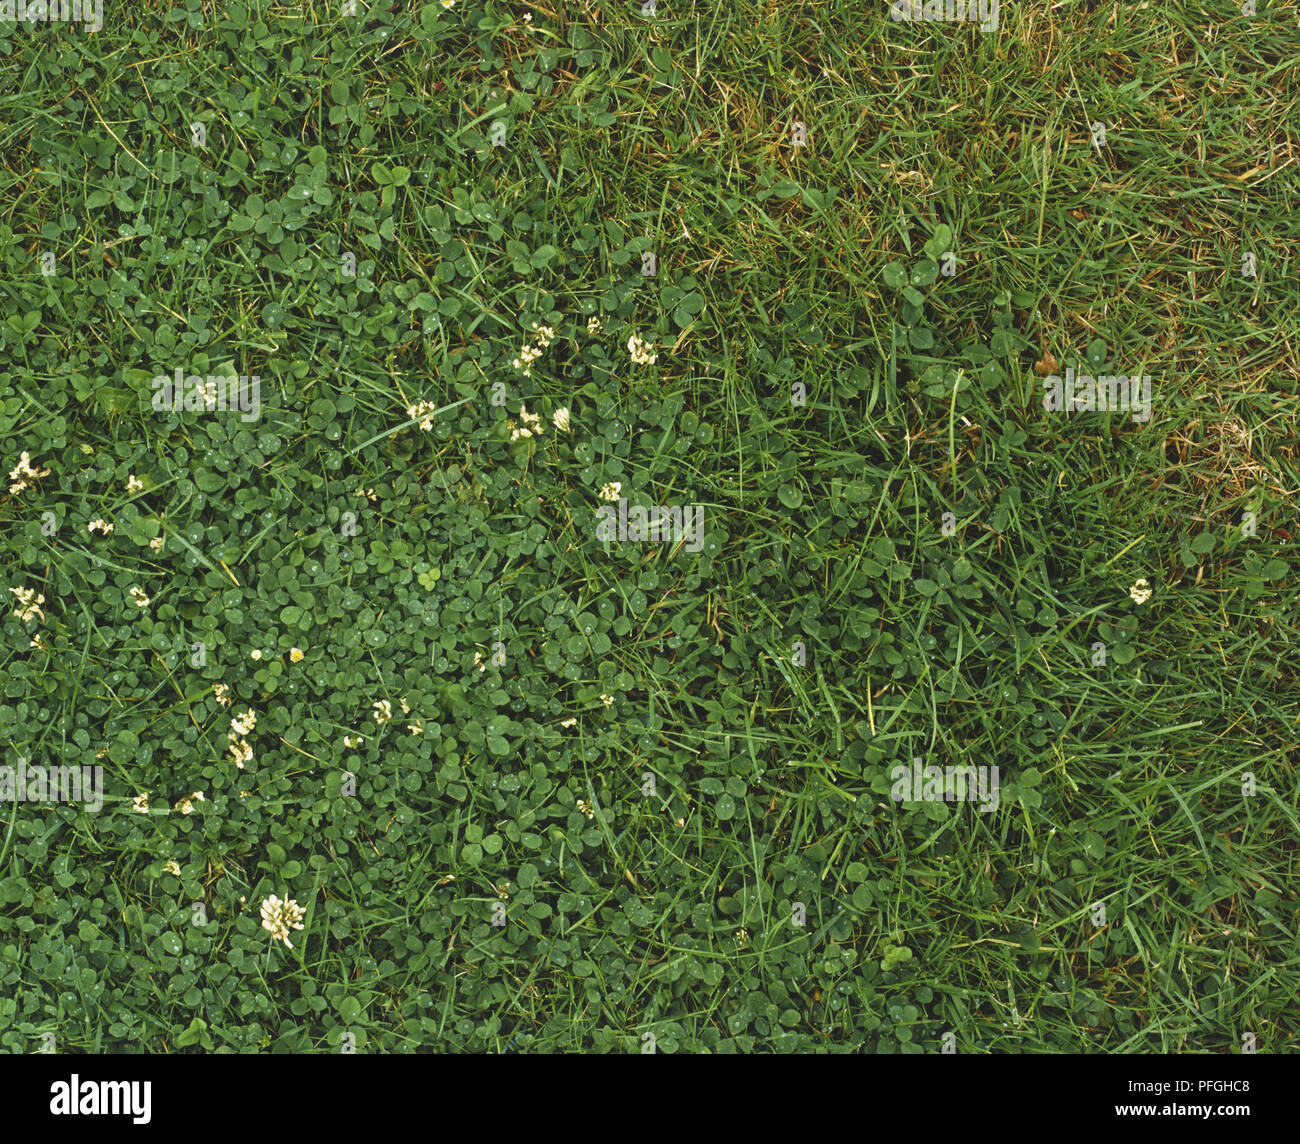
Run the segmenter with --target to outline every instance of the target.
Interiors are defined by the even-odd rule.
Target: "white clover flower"
[[[614,702],[614,697],[611,695],[602,693],[599,697],[606,708],[610,707]]]
[[[433,428],[432,414],[436,412],[437,407],[431,402],[422,401],[417,404],[408,408],[407,413],[409,417],[419,422],[419,428],[423,431],[429,431]]]
[[[138,607],[143,608],[149,606],[150,600],[148,596],[141,590],[137,587],[132,587],[129,591],[129,593]]]
[[[250,658],[256,661],[261,661],[263,654],[261,650],[255,648],[250,651]]]
[[[383,724],[391,719],[392,709],[391,701],[385,700],[381,700],[373,703],[374,710],[373,717],[377,724]]]
[[[400,698],[399,703],[405,716],[410,714],[410,708],[405,698]]]
[[[634,334],[628,339],[627,348],[634,363],[639,364],[654,364],[657,360],[657,354],[651,353],[652,343],[644,341],[638,335]]]
[[[408,731],[413,735],[422,734],[424,730],[423,725],[419,722],[408,724]]]
[[[584,800],[578,800],[576,804],[577,810],[583,814],[589,819],[594,819],[594,811],[590,803]]]
[[[570,411],[568,407],[563,407],[556,410],[552,416],[552,420],[555,427],[558,431],[566,432],[570,431]]]
[[[127,489],[128,494],[133,494],[143,491],[143,483],[133,474],[128,476]]]
[[[303,651],[300,648],[294,647],[290,649],[289,656],[290,662],[297,663],[302,661],[304,657]]]
[[[443,8],[449,10],[454,7],[456,0],[440,0],[441,4]]]
[[[257,718],[252,710],[248,708],[243,715],[232,718],[231,729],[236,735],[246,736],[252,733],[256,728]]]
[[[26,621],[39,617],[43,621],[45,617],[40,605],[45,602],[45,596],[32,589],[21,587],[9,588],[11,593],[17,596],[22,610],[14,610],[13,615],[21,620]]]
[[[588,335],[594,335],[599,332],[601,325],[600,319],[595,316],[588,317],[587,326]]]
[[[560,725],[565,728],[575,726],[577,722],[576,717],[570,717],[561,721]]]
[[[1152,593],[1147,580],[1144,578],[1138,580],[1129,590],[1130,596],[1136,604],[1142,605],[1151,597]]]
[[[364,743],[364,737],[359,736],[345,735],[343,739],[344,746],[349,749],[355,749]]]
[[[49,646],[41,635],[37,634],[30,639],[29,648],[37,648],[46,651],[50,650]]]
[[[35,468],[31,466],[29,452],[23,451],[18,464],[9,474],[10,478],[14,483],[10,487],[10,493],[16,495],[32,486],[30,482],[51,474],[49,469],[40,469],[39,462]]]
[[[196,801],[202,802],[206,801],[204,792],[200,791],[191,792],[190,798]]]
[[[132,810],[141,813],[147,813],[149,809],[149,805],[147,793],[143,793],[134,797],[132,803]]]
[[[522,368],[524,377],[531,376],[531,364],[541,357],[543,352],[540,347],[535,348],[525,344],[521,349],[518,357],[512,361],[515,368]]]
[[[621,482],[608,482],[599,489],[599,495],[602,500],[614,502],[620,498],[621,494]]]
[[[178,877],[181,875],[181,870],[179,865],[174,858],[166,862],[163,868],[164,872],[171,874]]]
[[[228,686],[223,683],[218,682],[213,685],[213,689],[217,702],[223,706],[229,707],[232,702],[228,694],[229,690]]]
[[[193,806],[190,798],[181,798],[173,809],[179,809],[183,815],[189,815],[193,813]]]
[[[153,538],[149,541],[149,547],[156,552],[160,552],[162,550],[164,543],[164,537],[160,535]]]
[[[253,758],[254,753],[251,746],[246,740],[237,738],[234,734],[228,734],[228,739],[231,743],[230,751],[234,762],[238,769],[244,769],[245,763]]]
[[[92,534],[98,530],[104,535],[108,535],[113,531],[115,526],[100,519],[96,519],[87,525],[88,532]]]
[[[554,338],[554,331],[552,327],[546,326],[540,326],[535,321],[531,326],[537,333],[540,346],[544,348],[549,346]]]
[[[474,655],[473,664],[480,672],[486,672],[486,664],[480,651],[475,651]]]
[[[282,901],[273,894],[261,904],[262,927],[271,933],[274,939],[282,941],[289,948],[293,948],[288,936],[291,929],[302,930],[301,920],[306,912],[292,899]]]

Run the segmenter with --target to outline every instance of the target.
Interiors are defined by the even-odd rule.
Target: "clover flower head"
[[[303,930],[301,920],[306,912],[292,899],[281,901],[277,896],[273,895],[263,901],[261,907],[262,927],[272,934],[273,939],[282,941],[289,948],[293,948],[289,938],[290,930]]]
[[[644,341],[638,335],[634,334],[628,339],[627,348],[634,363],[639,364],[654,364],[657,360],[657,354],[652,353],[652,343]]]

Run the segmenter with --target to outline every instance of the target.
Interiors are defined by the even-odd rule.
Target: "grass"
[[[1283,5],[1002,5],[999,30],[889,20],[887,4],[707,2],[549,7],[467,4],[338,10],[108,3],[101,32],[0,24],[0,452],[53,470],[0,505],[4,584],[43,592],[45,620],[4,618],[4,758],[105,766],[104,809],[19,802],[0,809],[0,1046],[61,1051],[501,1051],[1235,1052],[1297,1049],[1297,513],[1297,24]],[[704,506],[703,548],[594,539],[598,488],[612,480],[634,504]],[[1073,368],[1153,378],[1151,417],[1044,411],[1042,375]],[[154,374],[228,372],[262,377],[260,417],[152,411]],[[998,809],[891,797],[891,766],[998,765]],[[257,903],[275,893],[307,911],[289,950],[260,927]],[[250,708],[260,719],[246,769],[227,756],[229,717]],[[557,332],[528,377],[511,364],[536,323]],[[541,437],[510,441],[521,403],[544,418]],[[629,362],[631,334],[653,340],[654,364]]]

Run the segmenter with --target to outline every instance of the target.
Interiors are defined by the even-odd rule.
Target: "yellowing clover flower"
[[[292,647],[289,653],[290,662],[296,663],[301,662],[304,657],[302,650],[296,647]]]
[[[10,494],[17,495],[31,486],[32,481],[51,474],[49,469],[40,469],[39,462],[35,468],[31,467],[29,454],[24,451],[21,455],[19,463],[9,474],[11,480],[16,482],[10,485]]]
[[[600,319],[595,316],[590,316],[587,322],[587,330],[590,335],[594,335],[599,332],[601,325]]]
[[[17,596],[22,610],[15,610],[13,615],[21,620],[26,621],[39,617],[43,621],[45,617],[40,605],[45,602],[45,597],[33,589],[16,587],[9,589],[11,593]]]
[[[143,793],[134,797],[132,803],[132,810],[141,813],[147,813],[149,809],[149,805],[147,793]]]
[[[1129,590],[1130,596],[1136,604],[1142,605],[1151,597],[1152,593],[1147,580],[1144,578],[1138,580]]]
[[[433,403],[422,401],[407,409],[408,416],[419,422],[419,428],[423,431],[429,431],[433,428],[432,416],[437,408]]]
[[[218,682],[213,685],[213,689],[217,702],[226,707],[231,706],[231,700],[228,695],[229,687],[223,683]]]
[[[617,501],[621,495],[621,482],[607,482],[599,491],[600,498],[607,501]]]
[[[231,722],[231,731],[240,736],[250,735],[256,728],[257,718],[252,710],[248,708],[243,715],[233,718]]]
[[[108,535],[113,531],[115,526],[100,519],[96,519],[88,524],[87,528],[89,533],[93,534],[97,529],[104,535]]]
[[[149,606],[150,601],[148,596],[141,590],[137,587],[132,587],[129,591],[129,593],[138,607],[143,608]]]
[[[182,874],[179,864],[173,858],[165,863],[163,868],[164,872],[171,874],[178,877]]]
[[[377,724],[383,724],[391,719],[392,711],[391,701],[385,700],[373,702],[374,711],[373,716]]]
[[[129,475],[127,486],[127,491],[129,495],[143,491],[143,483],[134,475]]]
[[[584,800],[578,800],[576,804],[577,809],[589,819],[594,819],[594,811],[590,803]]]
[[[627,348],[634,363],[639,364],[654,364],[657,360],[657,354],[652,353],[652,343],[643,341],[638,335],[634,334],[628,339]]]
[[[291,929],[302,930],[301,920],[306,912],[292,899],[282,901],[274,894],[263,902],[261,908],[262,926],[271,933],[274,939],[283,941],[287,948],[293,948],[288,936]]]
[[[608,709],[614,702],[614,697],[611,695],[602,693],[600,696],[602,702]]]

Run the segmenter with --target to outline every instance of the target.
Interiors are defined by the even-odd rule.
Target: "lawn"
[[[76,21],[0,22],[0,584],[0,1052],[447,1052],[1282,1053],[1300,1051],[1298,492],[1300,488],[1300,23],[1284,3],[1001,3],[994,28],[875,0],[686,0],[295,5],[111,0]]]

